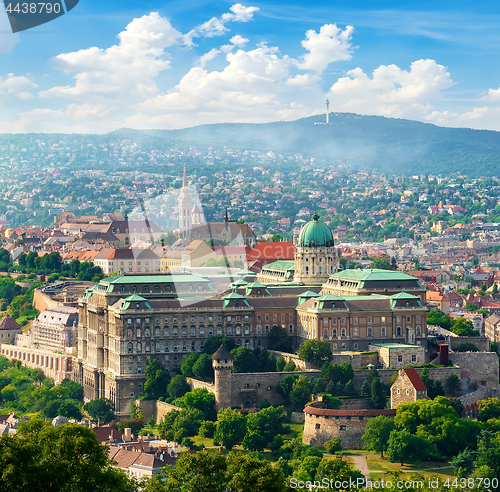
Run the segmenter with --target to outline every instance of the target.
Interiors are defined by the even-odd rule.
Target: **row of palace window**
[[[187,336],[189,331],[191,336],[196,336],[196,326],[191,326],[189,330],[187,326],[183,326],[179,329],[177,326],[172,326],[172,336],[179,336],[177,335]],[[161,330],[159,327],[155,327],[154,332],[147,326],[144,330],[144,338],[151,338],[153,334],[157,338],[161,338]],[[234,326],[234,335],[250,335],[250,326],[246,325],[242,327],[239,325]],[[135,331],[130,327],[127,331],[127,338],[131,339],[132,338],[142,338],[143,332],[141,328],[136,328]],[[208,336],[213,336],[215,330],[217,334],[223,334],[224,332],[222,325],[218,325],[215,329],[211,324],[207,328],[207,332]],[[163,337],[170,337],[170,328],[166,326],[163,330]],[[199,336],[205,336],[205,327],[201,325],[198,328]],[[233,327],[229,324],[226,328],[226,334],[233,335]],[[261,333],[262,330],[259,324],[257,333]],[[266,325],[266,333],[269,333],[269,325]]]
[[[181,342],[174,341],[171,345],[169,341],[165,341],[162,349],[162,342],[144,342],[144,353],[161,352],[171,352],[188,351],[188,346],[191,351],[197,351],[196,343],[193,339],[190,343],[186,340],[182,340]],[[136,342],[134,348],[134,343],[130,342],[127,345],[127,354],[142,353],[143,349],[143,342]],[[243,344],[246,348],[250,346],[250,340],[247,339],[242,342],[242,340],[237,338],[236,343],[237,347]],[[204,351],[204,341],[202,340],[199,345],[199,350]],[[258,341],[258,346],[261,346],[261,340]],[[166,355],[164,360],[168,360]]]
[[[330,323],[328,322],[331,321],[331,324],[337,324],[337,318],[328,318],[324,317],[323,320],[323,325],[326,326]],[[352,317],[352,324],[358,324],[359,320],[357,317]],[[373,317],[367,317],[367,324],[373,324]],[[386,323],[386,318],[387,317],[383,316],[379,319],[381,323]],[[406,322],[411,324],[411,316],[406,316]],[[397,322],[400,323],[402,322],[402,317],[397,315]],[[416,316],[416,322],[419,323],[421,322],[421,316]],[[346,318],[341,318],[341,324],[346,324]]]
[[[336,328],[331,329],[331,338],[338,338],[338,332]],[[369,326],[367,328],[367,337],[373,337],[373,327]],[[386,337],[386,327],[384,326],[380,328],[380,337]],[[353,327],[353,337],[359,337],[359,327]],[[323,328],[323,338],[329,338],[329,332],[328,328]],[[421,336],[421,326],[417,324],[416,331],[416,336]],[[397,326],[396,331],[396,336],[402,336],[402,328]],[[346,337],[346,329],[342,328],[340,331],[340,337]]]
[[[157,284],[152,287],[152,286],[145,284],[142,287],[142,292],[148,293],[152,290],[157,293],[164,292],[168,293],[172,292],[172,286],[169,284],[165,284],[164,289],[159,285]],[[187,287],[181,284],[175,284],[175,291],[179,292],[185,290],[189,292],[196,291],[204,291],[204,284],[197,284],[196,287],[192,284],[188,284]],[[141,290],[137,285],[132,285],[130,289],[131,293],[136,293]],[[122,285],[120,288],[120,292],[125,292],[127,291],[126,287]]]
[[[234,321],[242,321],[249,322],[251,316],[227,316],[225,320],[229,322]],[[187,317],[172,317],[170,321],[174,324],[180,322],[185,323],[189,322]],[[190,323],[205,323],[205,316],[199,316],[198,319],[194,316],[190,316]],[[143,323],[148,324],[152,321],[149,318],[135,318],[135,324],[138,325]],[[207,316],[207,321],[211,324],[214,320],[214,316]],[[165,325],[169,324],[170,318],[166,317],[162,320]],[[134,323],[132,318],[127,318],[127,325],[132,325]],[[157,325],[161,323],[161,319],[157,317],[153,320]],[[217,321],[220,322],[222,321],[222,317],[217,315]],[[282,315],[280,319],[285,320],[285,315]],[[269,315],[266,315],[266,320],[269,320]],[[289,314],[289,319],[293,319],[293,314],[291,317]],[[259,322],[262,316],[258,315]],[[274,319],[277,319],[275,314]]]

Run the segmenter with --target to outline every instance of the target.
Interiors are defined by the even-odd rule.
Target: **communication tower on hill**
[[[329,124],[329,101],[327,98],[326,103],[326,124]]]

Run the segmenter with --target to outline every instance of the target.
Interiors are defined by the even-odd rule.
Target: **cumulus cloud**
[[[221,46],[221,51],[227,53],[236,47],[243,48],[245,45],[249,40],[250,39],[244,38],[240,35],[234,35],[230,40],[230,44],[225,45]]]
[[[481,99],[487,101],[500,101],[500,87],[497,89],[489,89],[487,94],[482,97]]]
[[[254,6],[246,7],[239,3],[238,3],[229,8],[230,12],[222,14],[220,17],[214,17],[194,28],[183,37],[184,43],[188,46],[193,46],[193,38],[198,37],[211,37],[223,35],[226,31],[230,30],[226,26],[227,23],[232,22],[248,22],[252,20],[254,13],[260,9]]]
[[[345,77],[341,77],[332,86],[328,95],[332,104],[332,110],[357,111],[366,114],[375,114],[398,117],[413,113],[421,115],[430,113],[432,109],[431,102],[441,97],[441,91],[451,87],[454,83],[445,67],[436,63],[436,60],[418,60],[412,63],[409,70],[403,70],[395,65],[382,65],[373,71],[371,78],[359,68],[348,71]]]
[[[200,57],[198,61],[198,65],[203,68],[205,68],[206,64],[210,61],[214,59],[221,51],[215,48],[214,48]]]
[[[151,118],[157,125],[161,122],[169,125],[174,121],[193,121],[193,111],[197,114],[196,118],[206,121],[261,121],[285,106],[280,103],[278,94],[282,85],[289,75],[290,59],[286,56],[281,56],[276,48],[263,45],[251,51],[240,50],[226,55],[227,65],[222,71],[208,71],[200,67],[192,68],[171,92],[152,98],[137,106],[139,113],[138,118],[142,118],[144,114],[157,114]]]
[[[172,46],[181,37],[181,33],[171,26],[169,20],[154,12],[148,15],[135,19],[118,35],[119,44],[104,49],[93,47],[75,52],[61,54],[53,59],[53,65],[67,73],[77,72],[74,85],[54,87],[48,90],[40,92],[41,97],[55,96],[96,103],[115,101],[131,102],[143,100],[159,91],[154,80],[160,72],[170,67],[170,62],[167,58],[166,48]]]
[[[351,40],[354,29],[352,26],[347,26],[345,30],[339,29],[336,24],[325,24],[320,29],[319,33],[313,30],[306,31],[306,39],[301,42],[302,46],[309,52],[296,62],[297,67],[304,70],[313,70],[319,73],[323,72],[329,64],[338,61],[351,59]]]
[[[32,93],[26,92],[32,89],[34,89],[38,87],[31,78],[23,76],[16,76],[12,73],[10,73],[4,78],[0,77],[0,95],[15,95],[22,99],[26,99],[34,97]]]

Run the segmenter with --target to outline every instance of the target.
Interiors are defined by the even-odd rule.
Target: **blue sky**
[[[102,133],[122,127],[139,128],[179,128],[208,123],[291,120],[325,111],[325,99],[330,99],[330,110],[419,120],[445,126],[500,130],[500,7],[493,1],[441,1],[437,2],[355,1],[250,1],[242,3],[194,0],[176,1],[140,0],[106,1],[82,0],[71,12],[47,24],[13,35],[2,5],[0,9],[0,132],[35,132]]]

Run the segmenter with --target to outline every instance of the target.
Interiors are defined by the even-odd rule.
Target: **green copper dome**
[[[334,247],[334,239],[331,231],[327,225],[319,220],[319,216],[315,213],[313,214],[312,220],[303,226],[300,232],[297,247]]]

